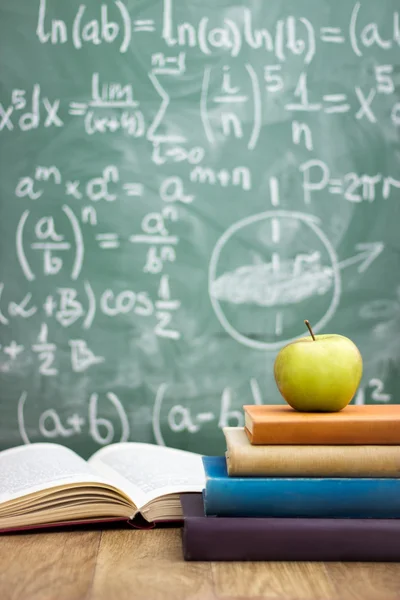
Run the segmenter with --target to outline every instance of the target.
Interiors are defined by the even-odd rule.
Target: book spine
[[[251,478],[207,477],[204,497],[205,515],[248,517],[296,517],[361,518],[400,518],[400,479],[343,479],[299,478],[295,479],[285,478]]]
[[[188,561],[356,561],[400,561],[400,521],[387,520],[315,519],[251,519],[197,518],[186,518],[183,533],[183,549],[184,559]]]
[[[324,423],[324,425],[312,426],[312,419],[294,423],[289,421],[277,423],[265,423],[253,422],[253,432],[246,431],[252,444],[257,445],[279,444],[287,445],[400,445],[400,423],[391,421],[373,420],[363,422],[356,420],[343,422],[338,420]]]
[[[303,445],[295,447],[291,446],[276,446],[272,445],[257,447],[230,444],[228,439],[228,449],[226,453],[227,468],[229,476],[266,476],[307,477],[359,477],[394,478],[400,476],[400,446],[309,446]]]

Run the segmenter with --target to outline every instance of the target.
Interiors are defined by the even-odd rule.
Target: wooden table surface
[[[109,528],[104,530],[65,531],[38,533],[24,533],[0,536],[0,600],[136,600],[213,600],[217,599],[322,600],[400,600],[400,563],[292,563],[276,562],[254,563],[236,562],[226,563],[184,562],[182,553],[180,529],[170,528],[145,531]]]

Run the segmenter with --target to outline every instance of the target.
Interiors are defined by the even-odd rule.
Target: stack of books
[[[181,499],[184,515],[183,543],[185,560],[215,560],[400,561],[400,405],[349,406],[337,413],[300,413],[287,406],[244,406],[245,428],[231,427],[224,428],[227,449],[225,456],[203,456],[206,484],[202,494],[183,495]]]

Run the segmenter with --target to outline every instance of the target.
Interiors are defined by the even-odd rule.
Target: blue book
[[[205,515],[210,516],[253,517],[312,517],[351,518],[400,518],[400,478],[313,478],[261,477],[228,477],[225,457],[216,457],[204,456],[203,461],[206,478],[206,486],[203,492]]]

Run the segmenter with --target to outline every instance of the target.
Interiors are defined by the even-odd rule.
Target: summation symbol
[[[166,133],[162,132],[166,124],[166,120],[165,116],[170,103],[170,96],[163,85],[159,81],[158,77],[153,71],[148,75],[156,91],[161,99],[161,103],[157,112],[153,119],[153,120],[147,131],[147,139],[153,143],[169,142],[170,143],[184,143],[187,141],[185,136],[180,133],[176,134],[172,133]]]

